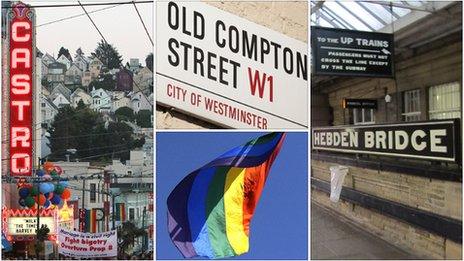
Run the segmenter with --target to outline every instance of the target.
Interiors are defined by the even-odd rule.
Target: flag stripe
[[[198,255],[213,258],[214,255],[208,235],[208,230],[206,222],[207,218],[206,214],[206,204],[198,204],[198,202],[205,202],[208,194],[208,188],[216,171],[216,168],[206,168],[208,169],[201,170],[194,180],[188,201],[188,217],[191,231],[192,243]]]
[[[244,190],[244,178],[246,169],[242,168],[231,168],[227,175],[224,190],[224,202],[225,208],[226,228],[227,238],[235,253],[238,255],[248,252],[248,237],[244,230],[243,221],[243,212]]]
[[[226,175],[229,169],[228,167],[218,167],[209,187],[206,203],[207,223],[209,238],[214,252],[215,258],[218,258],[230,256],[236,255],[230,245],[226,235],[226,225],[223,196],[224,194],[224,186],[226,178]]]

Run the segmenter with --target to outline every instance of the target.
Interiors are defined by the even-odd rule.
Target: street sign
[[[369,125],[363,125],[332,127],[318,127],[312,129],[312,149],[347,153],[370,154],[407,158],[411,158],[454,162],[460,160],[461,155],[460,144],[459,120],[444,120],[421,122]]]
[[[32,176],[32,164],[33,152],[32,148],[33,126],[33,94],[34,86],[33,73],[35,49],[34,51],[33,14],[31,9],[24,4],[19,2],[12,7],[12,17],[9,23],[9,62],[9,79],[10,87],[9,96],[10,124],[9,128],[10,136],[10,172],[12,176]]]
[[[393,34],[347,30],[343,29],[316,27],[311,27],[311,42],[313,62],[313,74],[318,75],[351,76],[390,77],[394,77],[394,71],[393,67],[394,59],[394,47]]]
[[[164,30],[158,30],[156,38],[157,44],[157,103],[176,108],[183,112],[225,127],[255,129],[288,128],[308,128],[308,77],[307,44],[217,8],[205,3],[182,1],[170,2],[158,1],[157,6],[156,24]]]

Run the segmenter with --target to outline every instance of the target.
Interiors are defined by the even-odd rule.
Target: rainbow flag
[[[116,214],[116,221],[120,221],[124,222],[126,220],[125,205],[124,203],[117,203],[115,204]]]
[[[85,230],[86,232],[95,233],[97,232],[97,227],[96,214],[96,210],[94,209],[87,210],[86,208],[85,224],[86,226]]]
[[[272,164],[280,150],[285,137],[285,133],[271,133],[255,139],[242,146],[236,147],[185,177],[174,189],[169,196],[167,201],[168,211],[168,229],[171,239],[184,257],[189,258],[197,257],[222,258],[240,255],[249,251],[249,229],[251,220]]]

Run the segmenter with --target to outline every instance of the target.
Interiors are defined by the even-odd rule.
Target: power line
[[[116,4],[119,5],[133,4],[133,1],[128,1],[126,2],[105,2],[99,3],[71,4],[66,4],[46,5],[26,5],[30,8],[58,8],[67,7],[86,6],[97,6],[114,5]],[[137,4],[155,3],[154,2],[153,0],[149,1],[140,1],[134,2]],[[2,9],[11,9],[14,7],[12,6],[2,6]]]
[[[153,41],[148,31],[142,18],[134,1],[132,1],[134,7],[143,26],[147,35],[147,36],[149,39],[152,45],[153,47],[154,45]]]
[[[84,7],[81,3],[82,2],[78,1],[79,4],[84,11],[87,16],[90,20],[100,35],[105,42],[107,44],[108,44],[107,40],[106,40],[101,32],[94,22],[93,20],[88,13]]]

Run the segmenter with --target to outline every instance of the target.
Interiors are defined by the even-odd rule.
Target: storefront
[[[462,170],[461,163],[462,71],[462,31],[461,18],[462,2],[449,4],[439,11],[432,13],[394,32],[393,70],[391,75],[359,75],[355,77],[339,74],[315,74],[311,77],[312,101],[311,107],[312,121],[312,144],[311,171],[312,201],[343,216],[370,232],[418,257],[437,259],[462,258]],[[339,165],[348,166],[348,173],[344,180],[340,201],[336,203],[329,201],[331,174],[328,168]],[[447,132],[430,130],[445,122],[452,124]],[[438,155],[445,152],[453,154],[447,158]],[[443,137],[435,136],[438,132],[446,133]],[[365,42],[376,45],[381,42]]]

